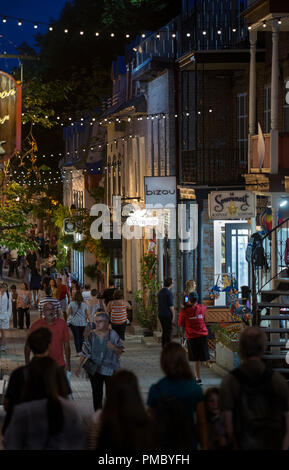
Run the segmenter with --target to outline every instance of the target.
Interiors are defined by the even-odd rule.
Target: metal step
[[[284,342],[279,343],[273,342],[266,342],[266,346],[269,347],[275,347],[286,348],[286,341]]]
[[[273,368],[274,371],[281,373],[289,373],[289,367],[287,368]]]
[[[282,315],[278,316],[270,316],[265,315],[261,317],[261,321],[274,320],[280,320],[289,321],[289,315],[283,316]]]
[[[280,303],[268,302],[261,302],[257,304],[257,307],[266,308],[288,308],[289,310],[289,304]]]
[[[283,353],[285,354],[270,354],[262,356],[263,359],[267,360],[271,359],[269,360],[275,360],[280,359],[285,360],[286,356],[286,352]]]
[[[267,333],[289,333],[289,328],[269,328],[265,327],[264,330]]]

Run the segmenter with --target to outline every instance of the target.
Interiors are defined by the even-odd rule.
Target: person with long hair
[[[125,340],[125,332],[127,324],[127,310],[131,310],[132,306],[123,298],[123,292],[120,290],[116,290],[113,295],[113,300],[109,302],[106,308],[107,312],[110,316],[111,323],[112,329],[114,329],[122,340]]]
[[[57,284],[55,280],[56,279],[50,279],[49,284],[50,287],[52,291],[52,294],[53,298],[57,299]]]
[[[85,448],[85,434],[81,417],[71,401],[67,400],[66,396],[67,390],[63,378],[55,361],[49,357],[42,357],[33,360],[29,368],[27,379],[23,392],[23,403],[15,406],[12,418],[5,433],[3,441],[6,450],[81,450]]]
[[[166,376],[150,387],[147,403],[149,407],[149,413],[153,416],[158,437],[158,444],[160,449],[164,449],[183,450],[196,448],[199,443],[203,450],[207,450],[207,433],[203,393],[201,388],[194,379],[192,371],[186,356],[186,353],[180,344],[172,342],[165,345],[161,354],[161,368]]]
[[[32,298],[34,306],[37,307],[38,303],[38,293],[41,287],[41,276],[38,271],[36,267],[31,270],[30,289],[32,292]]]
[[[84,302],[82,294],[80,291],[76,291],[73,300],[70,304],[68,308],[68,314],[69,316],[67,321],[71,329],[73,334],[75,347],[77,355],[80,355],[82,349],[82,345],[84,341],[84,333],[87,323],[91,323],[91,320],[86,302]]]
[[[25,314],[26,324],[26,328],[29,329],[30,325],[30,309],[32,305],[32,297],[27,283],[23,282],[21,285],[21,289],[18,293],[17,301],[18,321],[20,330],[21,329],[23,329],[24,325],[24,316]]]
[[[49,281],[46,279],[45,278],[42,282],[40,289],[38,293],[37,304],[38,307],[40,300],[44,299],[46,296],[46,290],[49,286]]]
[[[219,401],[220,390],[216,387],[209,387],[205,392],[205,398],[204,405],[205,403],[206,416],[208,428],[208,450],[219,450],[224,449],[228,446],[225,430],[224,417],[221,412]]]
[[[93,418],[90,447],[94,447],[100,450],[124,451],[141,452],[153,450],[155,443],[153,427],[153,421],[148,415],[141,397],[137,378],[134,373],[126,370],[120,370],[110,377],[107,383],[106,399],[103,410],[99,410],[95,413]]]

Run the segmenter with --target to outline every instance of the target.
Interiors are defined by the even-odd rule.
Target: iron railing
[[[242,176],[246,171],[247,166],[245,162],[239,162],[239,156],[238,149],[231,149],[211,148],[209,149],[205,149],[185,151],[181,151],[182,169],[182,183],[193,183],[205,185],[236,184],[242,184]]]
[[[266,266],[262,267],[256,267],[255,270],[257,296],[264,288],[271,289],[272,287],[272,282],[275,278],[282,277],[282,274],[287,277],[287,269],[288,267],[285,262],[285,252],[287,239],[289,239],[289,218],[283,220],[265,235],[263,236],[262,241],[263,246],[266,258]],[[273,277],[271,273],[272,252],[273,248],[275,250],[276,262],[276,273]],[[272,239],[275,240],[275,247],[272,246]],[[274,233],[276,237],[272,237]]]

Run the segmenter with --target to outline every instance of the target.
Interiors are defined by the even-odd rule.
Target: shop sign
[[[175,175],[170,177],[144,177],[145,193],[145,201],[146,207],[151,207],[156,205],[160,205],[164,207],[169,204],[173,207],[176,207],[176,191],[177,193],[176,184],[176,179]]]
[[[157,226],[160,222],[158,218],[156,217],[151,216],[147,210],[143,209],[144,210],[137,210],[131,214],[129,216],[126,221],[126,224],[130,226],[137,226],[142,227],[153,226]]]
[[[18,84],[13,77],[4,72],[0,71],[0,161],[8,160],[16,153],[21,150],[21,85]]]
[[[209,194],[208,204],[209,216],[212,219],[245,219],[257,216],[256,215],[256,208],[255,193],[248,191],[216,191]]]

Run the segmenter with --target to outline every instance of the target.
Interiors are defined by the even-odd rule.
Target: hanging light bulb
[[[98,31],[97,33],[96,31],[95,36],[98,37],[100,33]]]
[[[34,29],[37,29],[38,28],[38,24],[35,23],[34,25]]]
[[[22,20],[18,20],[18,26],[22,26]]]
[[[53,31],[53,28],[50,24],[49,29],[49,31]]]
[[[7,17],[4,16],[2,19],[2,22],[5,23],[7,22]]]

